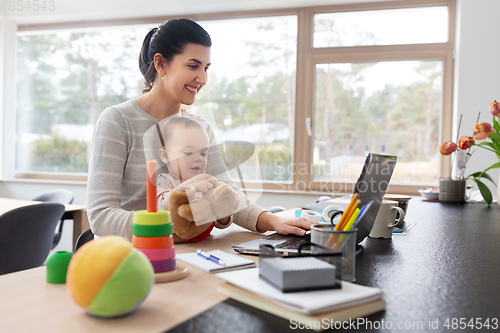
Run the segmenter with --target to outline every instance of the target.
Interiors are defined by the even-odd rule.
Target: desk
[[[391,322],[394,328],[383,332],[453,332],[458,330],[446,329],[443,325],[446,319],[456,319],[500,318],[500,225],[500,207],[495,205],[490,208],[483,204],[446,205],[413,198],[409,206],[407,222],[417,224],[404,236],[393,236],[392,240],[367,239],[363,243],[366,250],[357,257],[357,283],[382,288],[387,304],[386,311],[372,315],[367,320]],[[4,332],[26,331],[49,332],[160,332],[170,329],[174,332],[263,332],[290,331],[288,322],[227,299],[216,292],[216,286],[219,282],[215,276],[190,267],[190,274],[185,279],[171,283],[155,284],[149,296],[137,310],[128,316],[112,320],[92,318],[72,302],[64,285],[45,284],[45,266],[0,277],[0,323]],[[206,250],[222,249],[230,250],[231,245],[255,238],[260,236],[233,225],[229,229],[216,230],[203,243],[175,245],[177,253],[193,252],[200,247]],[[411,324],[422,322],[423,329],[395,329],[399,322]],[[437,330],[428,330],[429,320],[440,322]],[[209,314],[218,313],[217,320]]]
[[[66,204],[65,207],[66,212],[63,216],[64,219],[73,219],[73,249],[75,245],[78,238],[81,233],[89,228],[89,224],[87,214],[85,210],[86,206],[81,205]],[[9,211],[13,209],[21,207],[38,203],[42,203],[38,201],[21,200],[6,198],[0,198],[0,215]]]

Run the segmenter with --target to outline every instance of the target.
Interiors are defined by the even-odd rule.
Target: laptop
[[[388,186],[398,158],[395,156],[370,153],[367,156],[361,173],[356,183],[354,191],[361,202],[359,208],[367,204],[372,201],[371,206],[358,224],[357,229],[357,243],[363,241],[369,234],[373,226],[375,219]],[[305,236],[289,235],[284,235],[275,233],[247,242],[236,245],[231,248],[237,252],[244,254],[259,254],[259,246],[264,244],[268,245],[272,245],[277,252],[281,252],[285,254],[289,253],[293,254],[298,252],[298,247],[304,243],[310,242],[310,233],[308,232]],[[337,203],[348,203],[351,199],[343,197],[339,199],[308,206],[302,208],[321,210],[329,205]],[[318,205],[324,208],[318,209]]]

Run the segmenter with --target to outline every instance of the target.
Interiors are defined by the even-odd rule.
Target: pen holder
[[[313,225],[311,229],[311,242],[318,245],[337,251],[341,254],[341,259],[339,265],[336,266],[341,272],[341,277],[343,281],[355,282],[355,271],[356,249],[356,234],[357,230],[341,231],[335,231],[328,225]]]
[[[284,293],[310,290],[333,289],[341,288],[341,270],[337,269],[341,259],[340,252],[311,243],[307,243],[300,246],[297,254],[289,254],[285,256],[281,253],[274,250],[273,246],[269,245],[261,245],[259,249],[259,258],[260,262],[259,273],[259,277]]]

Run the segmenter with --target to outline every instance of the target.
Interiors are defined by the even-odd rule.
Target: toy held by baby
[[[190,203],[196,194],[196,188],[193,186],[186,186],[179,189],[177,188],[171,192],[169,200],[169,209],[171,213],[173,224],[174,243],[189,241],[200,241],[207,237],[210,231],[206,232],[212,229],[215,221],[232,215],[239,202],[239,197],[237,192],[233,190],[230,186],[222,182],[216,182],[212,188],[203,194],[203,199]]]

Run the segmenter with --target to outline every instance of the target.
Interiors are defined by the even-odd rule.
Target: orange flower
[[[457,148],[457,145],[453,142],[449,141],[442,144],[439,149],[442,155],[449,155],[454,152]]]
[[[465,150],[471,147],[475,144],[474,138],[473,138],[470,136],[463,136],[459,138],[458,143],[458,147],[463,150]]]
[[[489,107],[490,111],[493,116],[500,116],[500,103],[495,100],[494,101],[490,103]]]
[[[478,124],[475,125],[474,130],[474,138],[477,140],[482,140],[488,137],[490,132],[496,132],[489,123],[485,122]]]

